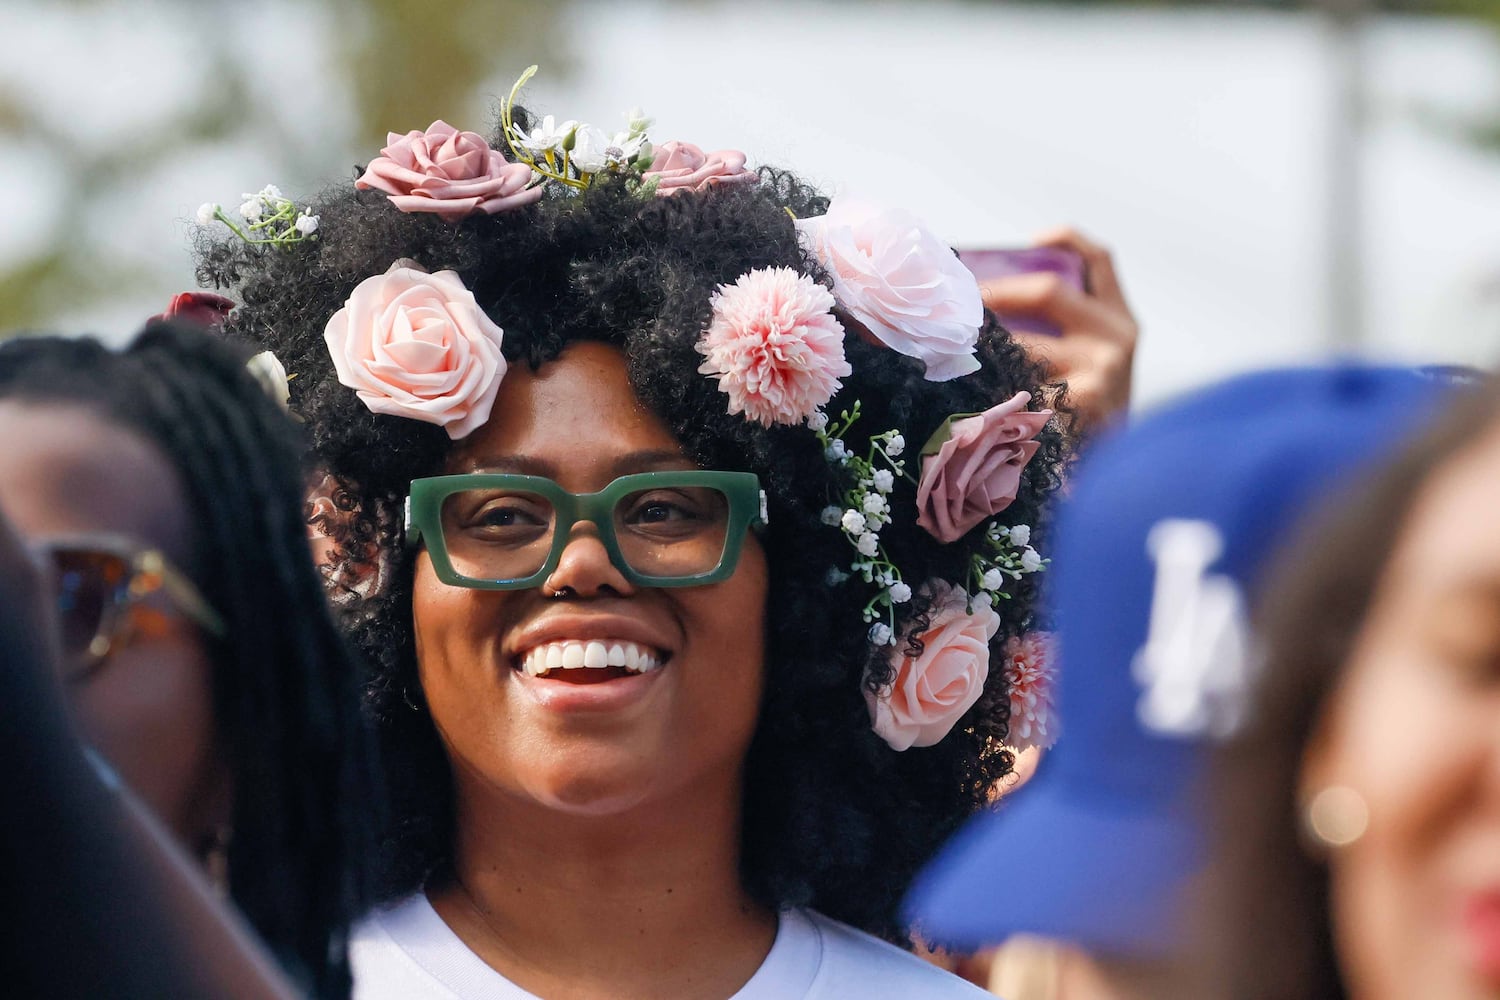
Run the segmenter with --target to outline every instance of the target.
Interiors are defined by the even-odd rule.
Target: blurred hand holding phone
[[[1037,246],[1033,247],[958,250],[958,256],[981,285],[992,280],[1033,273],[1053,273],[1081,293],[1085,290],[1085,267],[1083,258],[1075,251],[1063,247]],[[1056,337],[1063,335],[1061,328],[1047,317],[1033,313],[995,311],[1002,325],[1012,332],[1024,332]]]
[[[1085,434],[1118,418],[1129,406],[1134,356],[1140,330],[1124,297],[1110,251],[1072,228],[1060,228],[1041,235],[1032,248],[962,250],[957,253],[979,283],[984,304],[1027,352],[1045,367],[1048,380],[1067,383],[1072,432]]]

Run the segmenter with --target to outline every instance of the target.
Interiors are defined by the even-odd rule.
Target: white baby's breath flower
[[[807,422],[809,428],[816,432],[820,432],[826,429],[828,425],[828,417],[822,410],[816,410],[808,417]]]
[[[258,221],[261,217],[263,213],[263,206],[258,198],[252,196],[239,207],[239,213],[246,221],[253,222]]]
[[[1042,566],[1042,560],[1039,554],[1034,548],[1027,546],[1022,553],[1020,557],[1020,567],[1023,572],[1029,573],[1038,571]]]
[[[1022,524],[1011,527],[1008,532],[1010,540],[1015,544],[1021,546],[1025,546],[1029,545],[1031,534],[1031,529],[1029,525]]]
[[[825,453],[828,460],[841,463],[846,461],[851,455],[842,439],[834,438],[827,447]]]
[[[257,193],[255,197],[257,197],[269,207],[274,202],[283,200],[283,195],[279,188],[273,184],[267,184],[261,191]]]
[[[207,226],[214,222],[219,208],[218,204],[206,202],[199,207],[196,214],[196,218],[199,225]]]
[[[314,233],[318,230],[319,222],[319,216],[315,215],[311,215],[304,212],[298,216],[295,222],[295,227],[298,232],[304,235],[310,235]]]
[[[884,498],[878,493],[869,493],[864,496],[862,503],[863,511],[867,514],[879,516],[887,510],[888,506]]]
[[[981,581],[982,588],[987,591],[998,591],[1004,586],[1005,578],[1003,572],[998,568],[992,568],[983,574]]]
[[[894,581],[894,575],[890,569],[884,569],[875,574],[875,582],[884,587],[889,587]]]
[[[893,603],[904,603],[910,600],[912,595],[911,589],[908,585],[901,581],[897,581],[889,586],[889,594],[890,598]]]
[[[869,557],[873,557],[877,554],[879,545],[879,539],[877,534],[873,532],[868,532],[859,536],[856,542],[856,548],[859,553]]]
[[[853,535],[862,535],[866,530],[867,525],[865,516],[858,511],[850,509],[843,512],[840,523],[843,530]]]
[[[905,447],[904,437],[898,433],[893,435],[885,446],[885,450],[887,455],[894,458],[902,454]]]
[[[894,481],[894,475],[889,469],[879,469],[874,471],[872,478],[872,482],[876,489],[882,493],[888,493],[893,489]]]
[[[889,645],[893,638],[892,631],[888,625],[882,622],[878,622],[869,629],[868,636],[869,642],[874,645],[879,646]]]
[[[834,506],[829,506],[824,508],[820,515],[822,523],[830,526],[839,524],[843,513],[841,508]]]

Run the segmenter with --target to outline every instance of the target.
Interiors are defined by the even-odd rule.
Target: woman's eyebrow
[[[637,472],[690,470],[698,467],[680,451],[669,449],[650,449],[629,452],[610,459],[608,469],[612,477]],[[511,473],[540,476],[554,479],[562,463],[525,454],[500,454],[473,457],[464,463],[465,470],[471,472]]]

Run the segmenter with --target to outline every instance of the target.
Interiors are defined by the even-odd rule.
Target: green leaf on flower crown
[[[981,412],[955,413],[946,418],[926,441],[919,451],[920,456],[936,455],[945,443],[950,440],[953,435],[952,424],[957,421],[976,416],[981,416]]]

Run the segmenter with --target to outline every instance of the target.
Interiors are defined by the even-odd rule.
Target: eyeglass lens
[[[718,489],[696,486],[674,486],[642,490],[621,497],[613,507],[610,525],[622,558],[630,570],[646,577],[669,578],[705,574],[716,568],[724,555],[730,507],[727,497]],[[509,489],[483,488],[454,492],[442,504],[442,526],[447,553],[456,572],[469,578],[501,581],[525,579],[544,567],[554,547],[557,516],[550,500],[540,494]]]
[[[71,666],[90,661],[107,651],[109,622],[125,599],[131,573],[130,567],[124,558],[109,553],[52,549],[50,554],[53,564],[56,607],[65,663]]]

